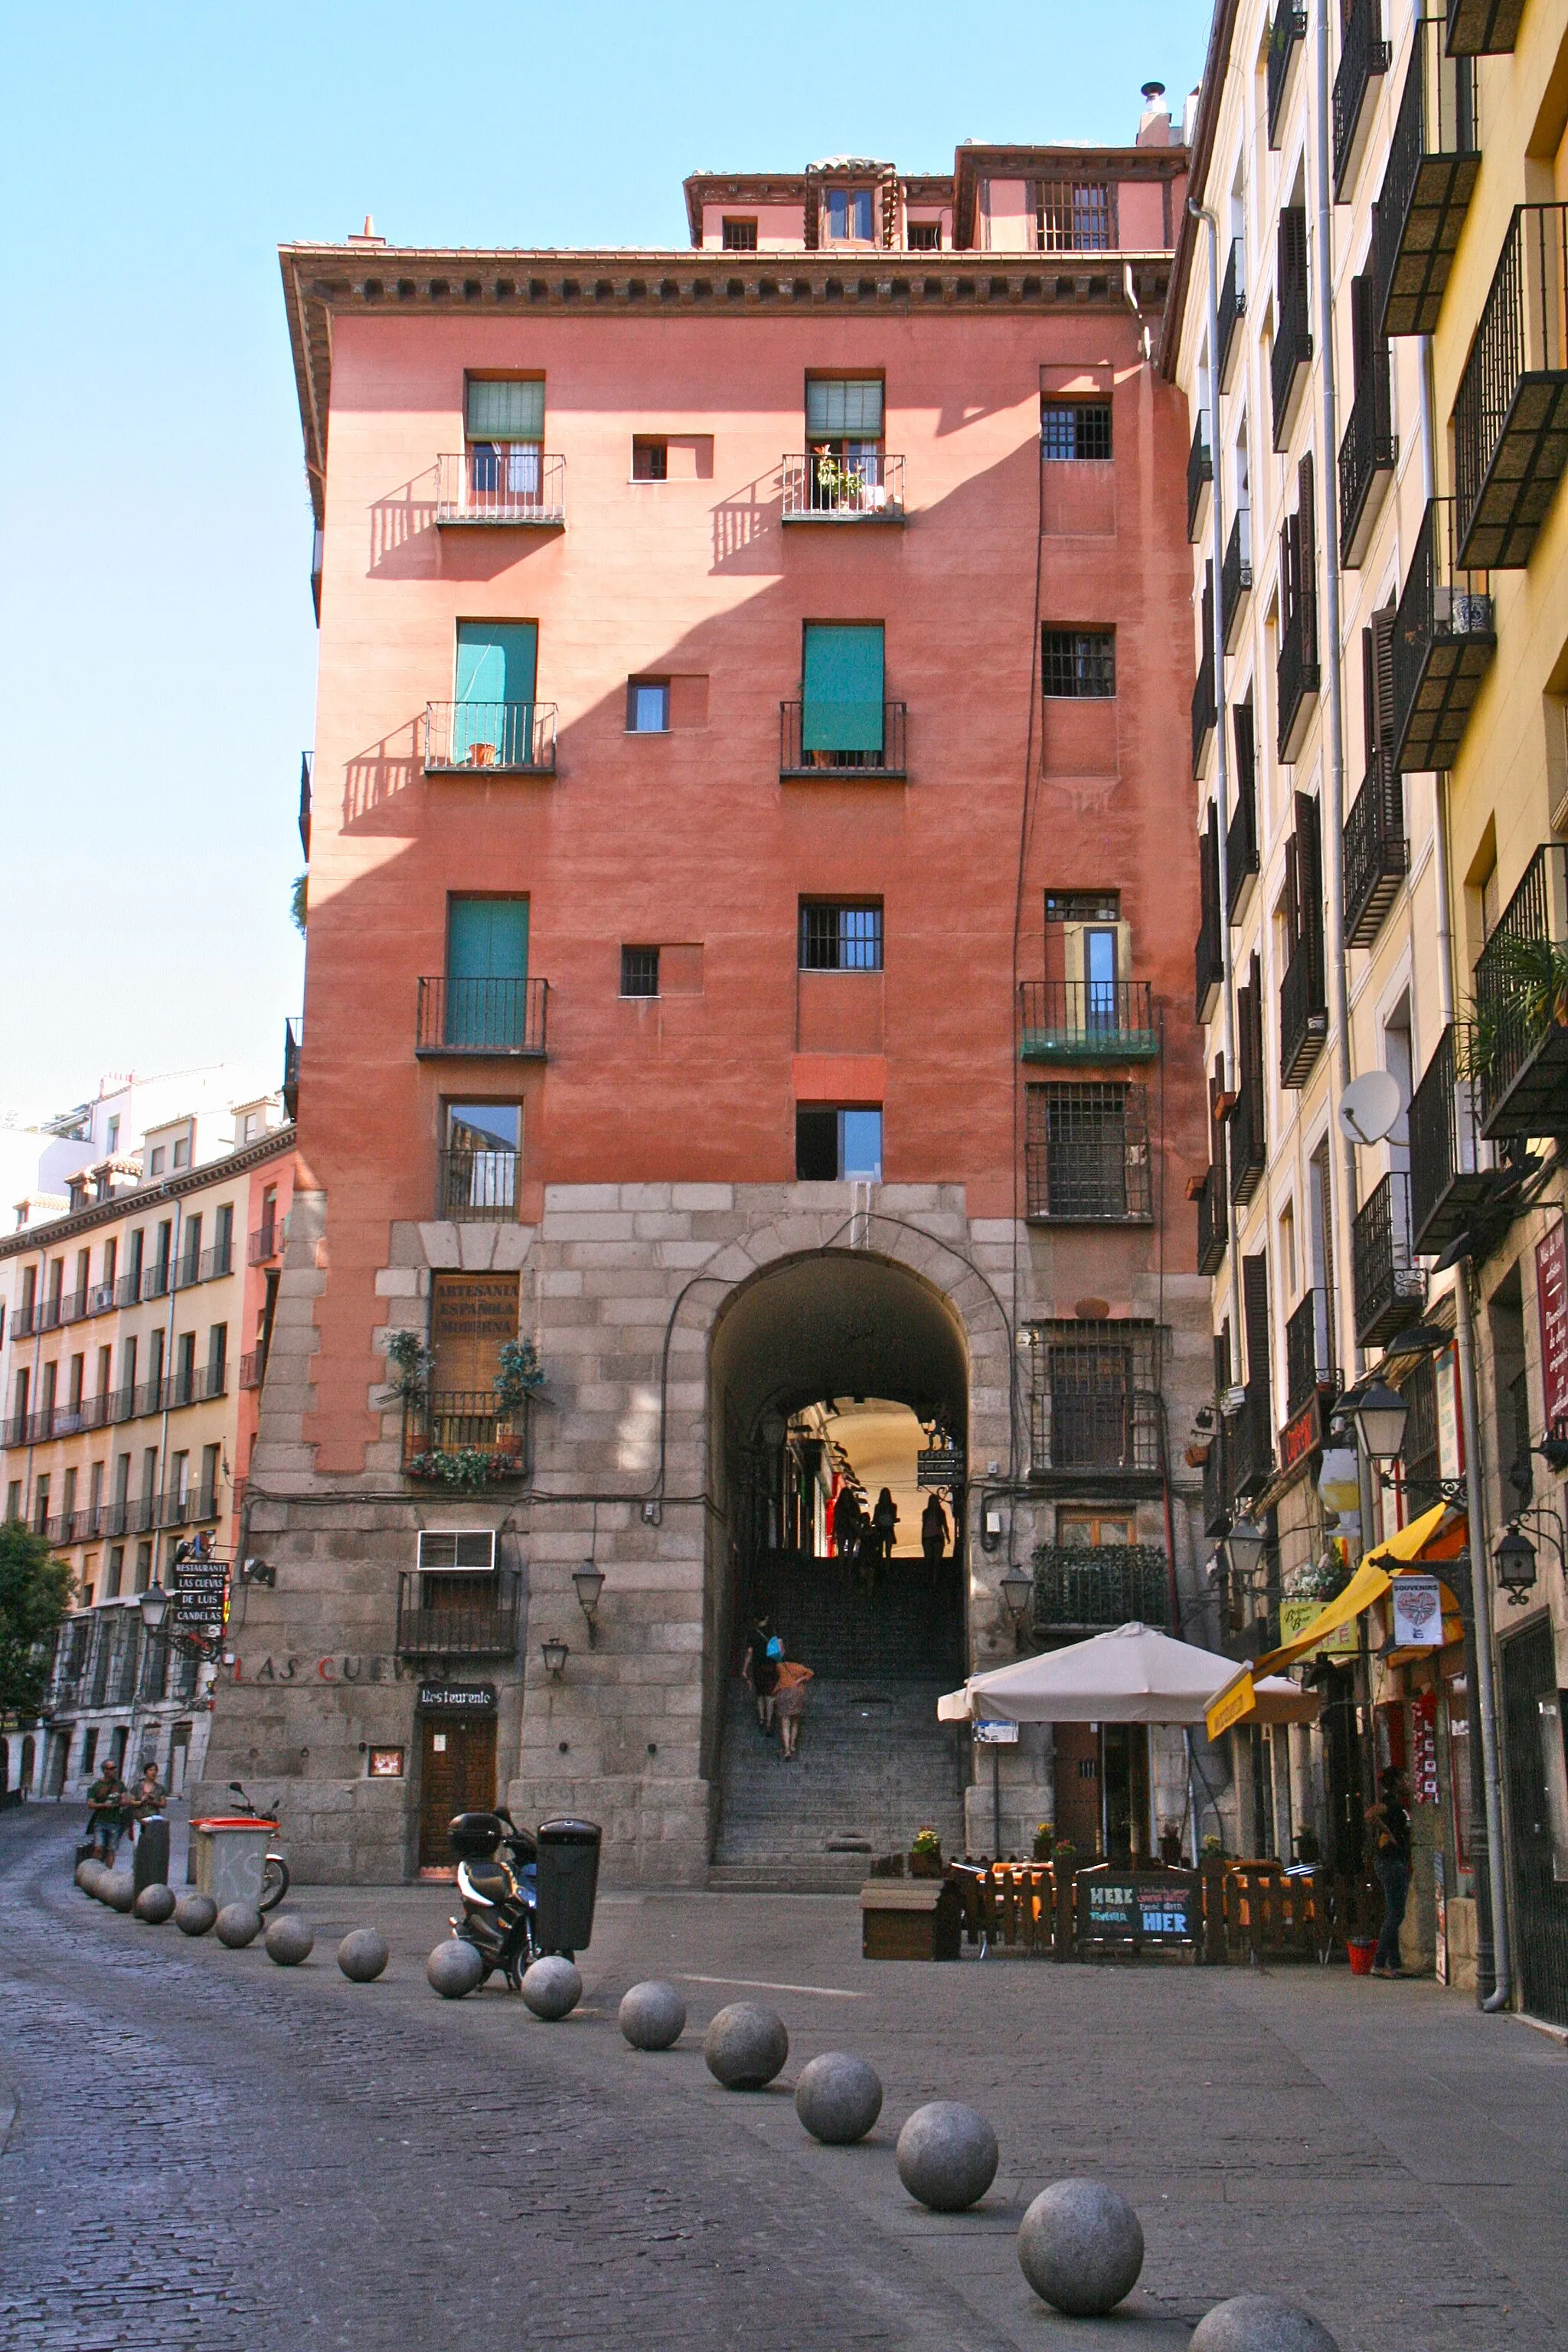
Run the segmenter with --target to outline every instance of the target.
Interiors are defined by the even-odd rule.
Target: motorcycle
[[[447,1837],[458,1858],[457,1883],[463,1916],[448,1917],[454,1936],[468,1942],[480,1954],[486,1980],[499,1967],[512,1992],[520,1990],[523,1973],[539,1955],[536,1932],[536,1841],[530,1832],[519,1829],[505,1810],[460,1813],[450,1822]]]
[[[283,1853],[269,1842],[265,1856],[262,1881],[257,1907],[264,1914],[272,1911],[283,1901],[290,1884],[290,1874]],[[248,1816],[276,1833],[279,1825],[275,1816],[261,1813],[237,1781],[228,1783],[229,1793],[238,1799],[235,1812]]]

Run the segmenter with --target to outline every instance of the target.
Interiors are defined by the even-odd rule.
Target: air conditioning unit
[[[490,1572],[496,1569],[497,1533],[493,1530],[466,1530],[458,1531],[421,1531],[417,1539],[417,1567],[422,1572],[444,1571]]]

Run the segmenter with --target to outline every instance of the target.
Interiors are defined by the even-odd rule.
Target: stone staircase
[[[753,1573],[750,1609],[767,1607],[784,1635],[787,1654],[816,1669],[797,1757],[784,1763],[777,1736],[763,1737],[744,1684],[731,1682],[725,1723],[719,1839],[709,1885],[736,1891],[855,1891],[874,1856],[906,1849],[917,1828],[935,1826],[947,1852],[962,1851],[963,1823],[958,1731],[936,1720],[936,1697],[962,1679],[957,1571],[950,1561],[933,1576],[920,1560],[891,1562],[872,1601],[845,1579],[836,1563],[774,1557]]]

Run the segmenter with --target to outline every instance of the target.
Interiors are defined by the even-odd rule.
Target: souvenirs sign
[[[1396,1647],[1439,1647],[1442,1643],[1442,1591],[1438,1578],[1403,1572],[1393,1579],[1391,1588],[1394,1643]]]

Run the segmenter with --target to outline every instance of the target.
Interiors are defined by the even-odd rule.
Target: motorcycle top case
[[[501,1841],[503,1825],[494,1811],[467,1811],[453,1817],[448,1827],[448,1838],[451,1846],[459,1858],[470,1861],[486,1859],[494,1855]]]

